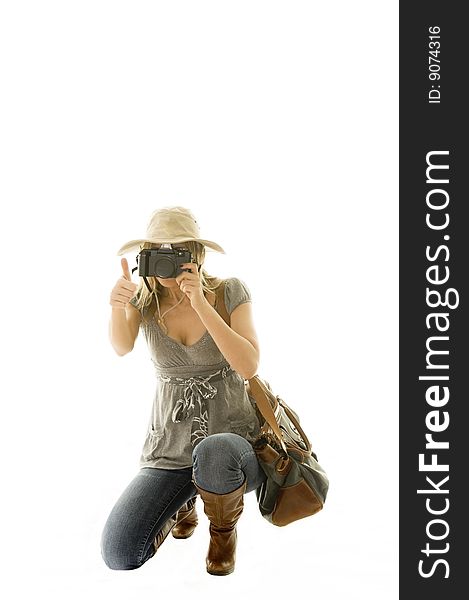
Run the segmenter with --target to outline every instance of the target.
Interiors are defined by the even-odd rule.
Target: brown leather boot
[[[235,561],[237,537],[236,524],[243,510],[244,504],[244,495],[246,488],[246,480],[239,488],[227,494],[215,494],[196,487],[204,503],[204,510],[210,522],[210,542],[206,561],[207,573],[214,575],[227,575],[233,572],[235,567]]]
[[[177,513],[166,521],[161,529],[156,536],[153,545],[155,549],[155,553],[162,544],[170,532],[176,524],[177,520]]]
[[[198,523],[198,519],[196,509],[196,497],[192,498],[180,508],[177,514],[177,522],[172,531],[173,537],[177,539],[185,539],[190,537],[193,533]]]

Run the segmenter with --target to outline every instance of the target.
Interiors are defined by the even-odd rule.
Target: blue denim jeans
[[[101,539],[101,554],[107,566],[114,570],[129,570],[138,568],[154,555],[155,551],[153,541],[165,522],[174,515],[186,502],[197,494],[194,482],[201,488],[210,492],[220,494],[228,493],[240,487],[246,479],[246,493],[255,490],[265,479],[265,475],[249,442],[239,435],[231,433],[221,433],[211,435],[199,442],[193,452],[193,466],[183,469],[164,469],[147,467],[141,468],[123,492],[112,509],[105,524]]]

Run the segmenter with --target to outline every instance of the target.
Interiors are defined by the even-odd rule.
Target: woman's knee
[[[202,440],[195,448],[193,452],[193,471],[194,481],[202,488],[215,493],[226,493],[233,490],[243,482],[245,476],[241,470],[242,457],[247,453],[252,452],[252,447],[246,440],[237,434],[229,433],[211,434]]]
[[[141,556],[141,552],[123,532],[115,529],[110,529],[107,525],[103,531],[101,538],[101,555],[107,567],[113,570],[129,570],[136,569],[145,564]]]
[[[209,435],[200,441],[195,448],[193,452],[193,458],[204,456],[205,457],[214,457],[218,456],[224,459],[231,458],[237,460],[240,454],[251,451],[252,448],[249,442],[237,434],[227,432]]]
[[[250,444],[239,435],[231,433],[217,433],[206,437],[193,449],[193,465],[196,469],[201,466],[208,465],[212,468],[224,467],[228,465],[239,465],[239,459],[242,454],[251,450]]]

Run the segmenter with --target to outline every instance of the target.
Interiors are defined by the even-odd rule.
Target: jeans
[[[198,494],[194,482],[202,489],[218,494],[225,494],[239,488],[246,479],[246,493],[255,490],[265,481],[265,474],[259,464],[251,444],[241,436],[231,433],[221,433],[208,436],[198,443],[192,454],[193,466],[183,469],[164,469],[148,467],[142,467],[123,492],[112,509],[105,524],[101,539],[101,554],[107,566],[114,570],[129,570],[138,568],[154,555],[155,551],[153,544],[154,539],[165,523],[170,518],[190,499]]]

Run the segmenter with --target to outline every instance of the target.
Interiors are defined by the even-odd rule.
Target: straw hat
[[[201,238],[199,228],[194,216],[189,209],[178,206],[159,208],[151,215],[147,228],[145,236],[141,238],[132,240],[124,244],[116,254],[122,255],[136,249],[140,250],[140,245],[146,242],[153,243],[177,243],[189,241],[195,241],[200,243],[209,248],[221,253],[225,253],[222,247],[212,241]]]

